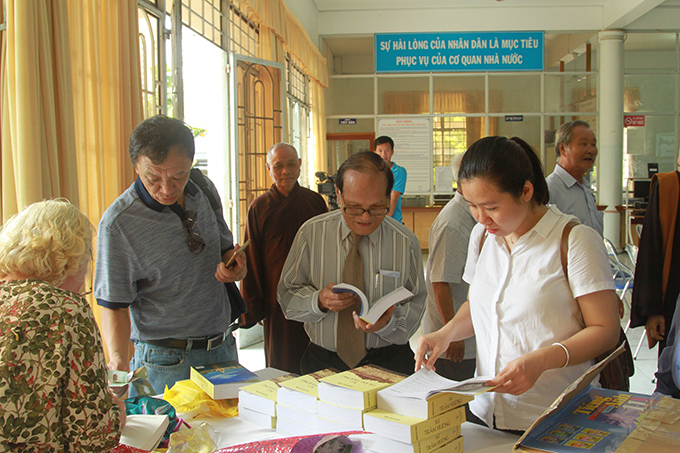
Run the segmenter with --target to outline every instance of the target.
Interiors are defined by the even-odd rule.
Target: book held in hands
[[[349,292],[358,296],[361,301],[361,309],[359,315],[361,319],[370,324],[374,324],[383,314],[387,309],[396,304],[413,296],[412,292],[402,286],[387,294],[371,305],[363,291],[352,285],[345,283],[336,284],[332,289],[334,293]]]

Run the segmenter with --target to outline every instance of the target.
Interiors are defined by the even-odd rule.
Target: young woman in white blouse
[[[423,366],[432,369],[436,360],[452,341],[460,341],[475,335],[477,344],[477,375],[496,376],[486,385],[497,386],[493,391],[478,395],[470,404],[471,412],[488,426],[508,430],[526,430],[568,385],[580,376],[592,363],[592,359],[615,346],[619,336],[619,321],[615,288],[605,249],[599,235],[588,226],[575,226],[568,237],[568,281],[564,274],[560,257],[560,241],[565,224],[577,218],[561,213],[555,206],[547,207],[548,191],[539,159],[529,145],[519,138],[487,137],[474,143],[466,153],[461,163],[459,179],[463,194],[479,224],[472,231],[464,278],[470,285],[468,300],[451,321],[438,331],[420,338],[416,355],[416,370]]]

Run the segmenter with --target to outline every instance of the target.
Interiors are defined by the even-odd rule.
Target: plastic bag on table
[[[219,434],[205,423],[203,423],[197,428],[193,428],[174,433],[170,437],[168,453],[213,453],[217,448],[217,442],[219,442]]]
[[[238,415],[238,399],[214,400],[190,380],[177,381],[169,390],[166,386],[163,399],[171,404],[176,409],[177,413],[182,414],[185,419],[190,417],[195,418],[199,417],[204,418],[230,418]]]
[[[169,419],[169,423],[162,440],[160,446],[163,447],[167,446],[168,439],[172,433],[178,431],[185,422],[177,416],[175,408],[168,402],[161,399],[144,396],[136,396],[124,400],[126,407],[126,414],[131,415],[136,414],[167,415]]]

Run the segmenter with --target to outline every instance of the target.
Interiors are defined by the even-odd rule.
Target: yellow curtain
[[[2,146],[0,170],[2,195],[0,199],[3,221],[30,203],[47,198],[66,197],[81,208],[93,224],[97,225],[104,210],[134,179],[134,172],[127,156],[128,138],[134,126],[143,119],[138,42],[137,0],[74,0],[66,2],[61,0],[5,0],[7,30],[2,33],[2,57],[0,79],[1,114],[0,137]],[[95,315],[99,321],[100,308],[93,304]]]
[[[76,157],[73,152],[75,145],[71,71],[69,59],[68,3],[57,0],[29,1],[7,0],[6,5],[6,28],[2,44],[2,63],[0,77],[2,118],[1,205],[3,222],[28,204],[47,198],[66,197],[77,205],[79,201]]]
[[[313,140],[316,150],[316,171],[328,171],[328,160],[326,157],[326,129],[325,106],[324,88],[319,82],[312,80],[310,85],[312,108],[312,128]]]
[[[69,19],[71,34],[70,52],[74,86],[79,88],[73,92],[76,144],[74,153],[77,157],[79,179],[80,207],[96,226],[106,208],[134,181],[134,171],[127,152],[129,136],[136,125],[144,119],[142,99],[138,32],[138,8],[136,0],[113,1],[107,0],[80,0],[69,2]],[[97,322],[101,322],[101,309],[90,295],[90,300]]]
[[[326,136],[325,95],[324,88],[328,86],[328,72],[326,60],[311,40],[299,21],[288,9],[282,0],[242,0],[241,5],[247,9],[249,18],[260,26],[260,34],[259,57],[263,59],[281,63],[285,63],[286,52],[290,54],[294,62],[310,79],[311,116],[313,141],[315,147],[316,165],[316,171],[326,171]]]
[[[74,85],[79,88],[74,91],[76,151],[80,186],[81,208],[93,222],[97,223],[104,211],[134,180],[134,171],[127,153],[129,137],[133,129],[143,118],[138,35],[137,2],[133,0],[118,1],[98,0],[83,0],[69,3],[69,14],[71,33],[71,57]]]
[[[284,0],[242,0],[240,5],[248,11],[248,17],[260,26],[260,38],[264,36],[267,41],[272,40],[263,32],[270,32],[278,37],[286,51],[295,57],[296,61],[305,74],[319,82],[324,87],[328,87],[328,73],[326,59],[312,42],[309,36],[293,13],[286,6]]]

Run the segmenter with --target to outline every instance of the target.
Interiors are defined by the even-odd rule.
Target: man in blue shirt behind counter
[[[394,180],[394,184],[391,192],[390,201],[390,209],[387,214],[396,220],[403,223],[403,217],[401,207],[402,202],[401,197],[405,190],[407,178],[407,172],[405,168],[398,165],[391,160],[394,153],[394,141],[388,136],[379,136],[374,142],[374,152],[380,155],[390,168],[393,174]]]

